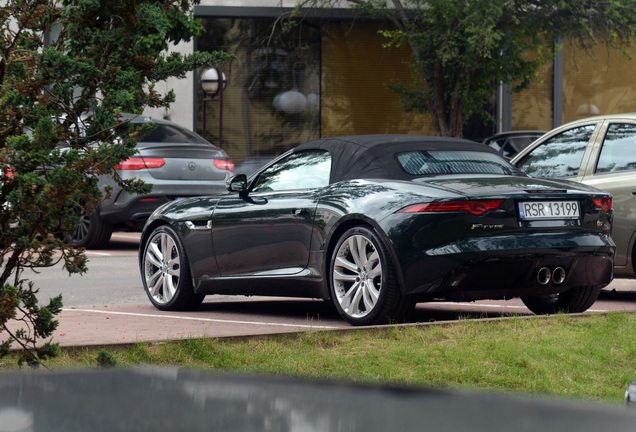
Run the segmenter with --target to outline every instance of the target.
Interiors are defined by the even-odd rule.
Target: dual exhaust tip
[[[540,268],[537,274],[537,281],[542,285],[546,285],[551,282],[557,285],[561,284],[565,281],[566,277],[566,272],[564,268],[559,266],[552,269],[545,267]]]

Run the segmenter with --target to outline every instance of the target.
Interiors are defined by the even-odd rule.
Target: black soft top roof
[[[410,175],[400,168],[393,155],[398,153],[414,151],[444,150],[485,152],[497,155],[498,153],[493,149],[480,143],[458,138],[447,138],[430,136],[395,134],[358,135],[324,138],[304,143],[294,149],[293,153],[314,149],[321,149],[329,151],[332,157],[332,165],[331,182],[362,178],[383,178],[411,180],[414,176]]]

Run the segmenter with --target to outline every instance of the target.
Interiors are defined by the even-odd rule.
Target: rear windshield
[[[166,124],[158,124],[154,129],[140,140],[140,142],[151,143],[209,143],[198,135],[186,129],[172,125]]]
[[[497,155],[485,152],[442,150],[436,150],[432,151],[416,151],[397,154],[396,157],[398,163],[404,171],[411,175],[418,176],[456,174],[486,174],[515,175],[515,169],[501,157]]]

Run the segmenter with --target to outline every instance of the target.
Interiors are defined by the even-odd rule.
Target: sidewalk
[[[205,303],[199,310],[191,312],[163,312],[156,309],[151,305],[131,305],[111,306],[107,308],[84,308],[64,309],[59,319],[60,324],[55,339],[62,346],[80,346],[126,344],[141,342],[159,342],[178,339],[208,337],[239,337],[341,328],[350,326],[337,317],[312,322],[298,317],[272,316],[260,316],[254,313],[241,313],[233,312],[225,300],[221,309],[230,309],[216,311],[213,303]],[[280,308],[294,308],[293,303],[306,303],[306,300],[278,300]],[[248,309],[254,308],[254,302],[267,303],[266,307],[271,307],[271,300],[249,300],[249,304],[244,307]],[[234,302],[240,311],[240,302]]]
[[[86,307],[64,308],[56,318],[59,322],[58,328],[51,338],[63,347],[80,346],[103,346],[129,344],[141,342],[163,342],[171,340],[207,337],[247,337],[317,330],[325,330],[351,327],[338,316],[322,311],[327,309],[322,301],[308,299],[228,297],[224,296],[217,301],[205,301],[197,311],[185,312],[162,312],[153,307],[150,303],[134,305],[118,305],[103,307]],[[18,322],[14,322],[9,328],[13,330],[18,329]]]

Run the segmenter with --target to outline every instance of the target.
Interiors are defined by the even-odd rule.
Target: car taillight
[[[165,160],[161,158],[152,158],[132,157],[128,159],[115,166],[114,169],[125,170],[138,170],[146,168],[157,168],[161,167],[165,164]]]
[[[215,159],[213,163],[217,168],[230,171],[234,171],[234,164],[232,160],[230,159]]]
[[[612,198],[593,198],[592,200],[594,204],[595,208],[600,209],[605,213],[609,212],[612,207]]]
[[[12,167],[7,167],[3,173],[0,169],[0,175],[4,174],[3,175],[8,178],[5,180],[4,184],[7,184],[9,180],[7,179],[11,179],[15,176],[15,172]]]
[[[214,159],[214,166],[218,168],[219,169],[224,169],[230,171],[234,171],[234,162],[232,162],[232,159]]]
[[[406,207],[398,211],[401,213],[438,213],[442,212],[447,213],[464,212],[468,212],[474,215],[482,215],[490,211],[498,209],[503,204],[504,200],[502,198],[497,200],[481,200],[461,201],[439,202],[417,204]]]

